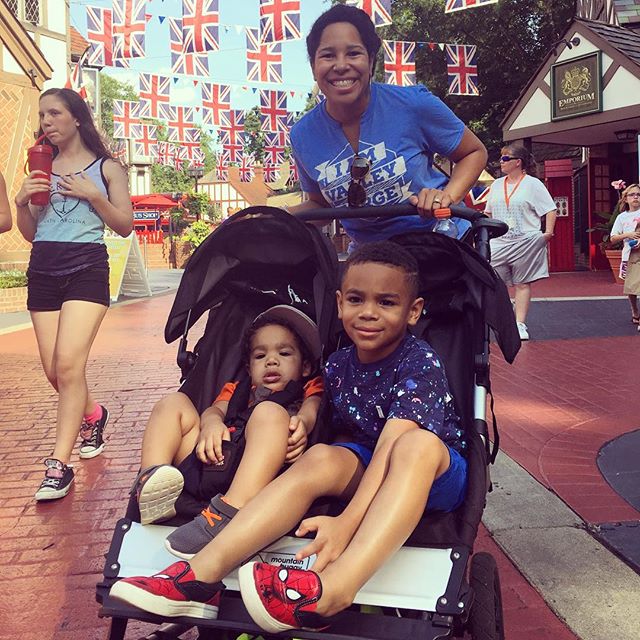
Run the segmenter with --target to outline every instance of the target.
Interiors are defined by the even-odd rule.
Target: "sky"
[[[284,90],[295,93],[287,96],[288,111],[301,111],[305,105],[307,95],[314,85],[304,43],[304,38],[314,20],[331,5],[329,0],[301,0],[301,23],[302,39],[282,42],[282,61],[283,85],[252,83],[246,81],[245,34],[243,27],[247,26],[255,28],[259,27],[259,0],[219,0],[220,20],[220,51],[209,53],[210,82],[232,85],[232,108],[247,109],[259,103],[259,93],[253,89],[265,88]],[[160,23],[160,17],[182,17],[182,0],[147,0],[146,13],[152,16],[147,24],[145,42],[146,58],[131,59],[131,69],[104,68],[103,71],[119,80],[129,82],[138,90],[137,72],[148,72],[163,75],[171,75],[169,47],[169,27],[167,19]],[[194,86],[193,78],[181,75],[179,81],[171,83],[171,102],[177,105],[194,106],[200,98],[200,86]],[[111,0],[70,0],[70,22],[83,36],[87,35],[86,6],[111,7]]]

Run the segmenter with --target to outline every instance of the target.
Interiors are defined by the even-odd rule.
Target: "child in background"
[[[640,295],[640,240],[636,239],[628,240],[630,250],[626,267],[623,291],[629,298],[632,309],[635,307],[637,315],[637,296]],[[640,221],[635,226],[635,233],[640,234]],[[640,331],[640,324],[638,324],[638,331]]]
[[[283,464],[295,461],[305,449],[308,436],[314,428],[323,388],[321,377],[309,378],[317,367],[321,346],[316,324],[306,315],[290,306],[280,305],[267,310],[254,320],[244,339],[243,358],[249,372],[250,384],[227,383],[211,406],[200,416],[189,398],[181,392],[170,394],[157,403],[153,410],[143,438],[141,468],[133,488],[138,500],[142,525],[165,520],[175,516],[175,504],[183,489],[195,497],[201,494],[201,483],[208,468],[215,468],[225,464],[226,441],[242,442],[244,449],[237,470],[225,495],[213,496],[208,507],[191,522],[175,530],[166,541],[171,551],[181,556],[190,557],[222,530],[239,509],[276,476]]]
[[[325,627],[328,617],[351,605],[358,590],[407,539],[426,510],[455,511],[466,494],[467,470],[462,432],[441,362],[428,344],[407,332],[419,319],[424,301],[418,295],[419,279],[416,261],[407,250],[392,242],[377,242],[360,246],[348,258],[337,298],[340,317],[353,346],[337,351],[327,361],[325,383],[333,411],[334,445],[318,444],[306,451],[299,461],[267,486],[243,508],[228,526],[189,562],[178,562],[152,577],[123,578],[112,587],[111,596],[145,610],[165,616],[187,615],[216,618],[225,575],[296,525],[317,497],[333,496],[350,502],[338,517],[319,516],[304,520],[295,533],[300,536],[315,531],[316,537],[297,554],[298,561],[316,554],[313,571],[292,569],[263,563],[249,563],[240,567],[239,579],[242,598],[254,622],[271,634],[289,629]]]

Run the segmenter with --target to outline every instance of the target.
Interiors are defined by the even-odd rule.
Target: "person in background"
[[[433,223],[431,210],[462,201],[485,167],[487,156],[485,146],[444,103],[423,86],[402,87],[376,83],[372,79],[381,42],[368,15],[355,7],[338,4],[330,8],[315,21],[306,40],[308,54],[314,78],[325,99],[292,127],[291,146],[306,201],[289,209],[292,213],[320,207],[338,207],[383,206],[408,202],[416,206],[421,216],[368,219],[342,219],[341,223],[352,241],[351,249],[362,243],[387,239],[394,235],[414,230],[429,229]],[[433,166],[435,152],[447,157],[455,164],[450,179]],[[457,220],[461,234],[468,227],[468,222]]]
[[[531,283],[549,276],[548,269],[547,246],[553,236],[557,213],[556,204],[543,183],[535,177],[536,167],[534,158],[528,150],[518,145],[504,146],[501,152],[500,167],[504,176],[496,180],[491,186],[484,212],[508,224],[509,230],[504,236],[491,240],[491,263],[505,283],[515,288],[515,312],[520,340],[530,340],[526,321],[531,299]],[[545,218],[545,232],[541,227],[541,218]]]
[[[58,394],[55,444],[51,456],[45,459],[45,476],[36,494],[36,501],[63,498],[69,492],[75,474],[69,463],[73,447],[80,433],[79,458],[92,458],[100,454],[104,447],[103,433],[108,421],[109,411],[94,400],[89,391],[86,378],[86,365],[90,350],[109,305],[109,267],[104,235],[105,224],[124,238],[132,232],[133,218],[127,176],[120,164],[113,159],[95,126],[88,106],[77,93],[69,89],[49,89],[40,96],[39,107],[40,131],[53,147],[53,167],[50,179],[43,171],[32,171],[25,179],[15,199],[18,228],[25,239],[33,243],[28,270],[28,306],[45,375]],[[30,205],[31,195],[43,191],[50,193],[48,204],[42,207]]]
[[[6,183],[2,174],[0,172],[0,234],[9,231],[12,227],[12,220],[11,211],[7,194]]]
[[[629,243],[632,240],[640,240],[640,231],[637,226],[640,221],[640,184],[634,183],[625,188],[621,193],[619,205],[620,214],[615,219],[610,235],[610,243],[624,242],[621,259],[619,277],[625,281],[624,293],[628,295],[631,308],[631,321],[640,327],[640,315],[637,302],[638,286],[636,271],[637,253],[637,244],[632,256],[632,249]],[[632,278],[629,278],[628,270],[630,261],[634,263],[633,269],[634,273]]]

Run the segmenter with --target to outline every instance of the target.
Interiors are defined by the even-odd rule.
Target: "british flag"
[[[113,58],[133,58],[145,56],[145,33],[146,21],[145,10],[146,0],[113,0],[113,20],[112,24],[113,42]]]
[[[260,90],[260,99],[261,130],[274,132],[287,131],[287,119],[288,113],[286,107],[286,92],[282,91],[268,90]]]
[[[168,105],[170,98],[170,77],[146,73],[139,73],[140,117],[151,118],[161,118],[161,105]]]
[[[490,185],[478,182],[471,189],[465,197],[464,202],[467,206],[478,209],[483,210],[488,198],[490,190]]]
[[[290,159],[290,169],[289,182],[292,183],[296,183],[299,181],[299,177],[297,165],[296,165],[294,160],[292,156]]]
[[[279,177],[280,167],[279,165],[270,165],[265,163],[263,167],[264,182],[268,183],[272,183],[277,181]]]
[[[111,153],[114,159],[125,162],[127,157],[127,141],[123,139],[119,139],[117,140],[113,140],[110,146]]]
[[[174,146],[172,143],[164,141],[158,141],[157,146],[157,158],[159,163],[163,165],[169,166],[173,165]]]
[[[415,51],[415,42],[405,41],[397,41],[383,40],[385,81],[386,83],[400,86],[412,86],[416,84]]]
[[[218,127],[220,124],[220,116],[221,112],[230,110],[230,86],[212,83],[202,82],[201,87],[203,124],[213,127]]]
[[[157,128],[155,125],[141,124],[141,134],[140,138],[134,140],[134,145],[135,155],[153,159],[157,158],[158,153],[157,142]]]
[[[281,144],[281,133],[273,132],[264,133],[264,142],[265,164],[281,165],[284,161],[284,155],[285,149],[284,144]]]
[[[192,167],[203,167],[205,159],[204,151],[199,147],[188,148],[187,157],[189,161],[189,165]]]
[[[225,112],[221,113],[221,122],[220,127],[221,133],[228,133],[228,141],[231,143],[235,143],[243,140],[245,115],[243,110],[232,109]]]
[[[170,118],[165,120],[167,124],[167,136],[169,141],[183,143],[186,139],[187,133],[187,129],[192,128],[194,123],[194,108],[182,106],[171,106],[167,109],[165,105],[162,112]]]
[[[358,7],[367,13],[376,27],[379,27],[392,24],[391,13],[391,0],[347,0],[346,4],[349,5]]]
[[[446,44],[445,49],[449,87],[448,94],[453,95],[471,95],[478,96],[479,92],[477,84],[478,78],[478,73],[476,59],[476,55],[477,49],[476,45],[456,45]]]
[[[91,44],[87,61],[87,66],[94,66],[98,67],[111,66],[128,67],[128,61],[122,58],[114,60],[113,51],[112,10],[100,7],[93,7],[87,6],[87,39]]]
[[[182,17],[182,22],[184,49],[186,53],[202,52],[219,50],[219,0],[183,0],[182,5],[183,10]]]
[[[449,13],[461,10],[478,7],[480,6],[497,3],[499,0],[446,0],[445,9],[445,13]]]
[[[189,127],[184,130],[184,134],[183,139],[181,142],[182,145],[191,150],[201,147],[201,132],[199,128],[195,127]]]
[[[221,131],[219,137],[219,141],[230,162],[239,162],[244,152],[244,138],[243,134],[239,133],[232,139],[229,131]]]
[[[258,37],[258,29],[246,28],[246,39],[247,49],[246,53],[247,61],[247,81],[282,83],[282,61],[281,44],[260,44]]]
[[[300,25],[300,0],[260,0],[260,40],[261,44],[301,38]]]
[[[227,153],[223,150],[222,152],[216,155],[216,179],[223,182],[228,180],[228,173],[229,165],[230,161]]]
[[[209,77],[208,53],[187,53],[184,48],[183,41],[182,19],[168,18],[169,23],[171,62],[172,74],[181,74],[194,76]]]
[[[113,119],[114,125],[113,138],[119,138],[140,139],[142,134],[141,123],[139,117],[139,110],[140,106],[138,102],[122,100],[113,100]]]
[[[254,158],[253,154],[247,153],[243,153],[239,167],[239,173],[241,182],[251,182],[255,174],[254,169]]]

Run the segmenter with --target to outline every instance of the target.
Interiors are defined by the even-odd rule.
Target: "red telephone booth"
[[[557,218],[553,237],[549,245],[549,272],[556,272],[575,271],[574,240],[574,208],[572,182],[573,170],[571,159],[561,159],[559,160],[547,160],[544,164],[544,178],[546,186],[556,203],[557,209]]]

